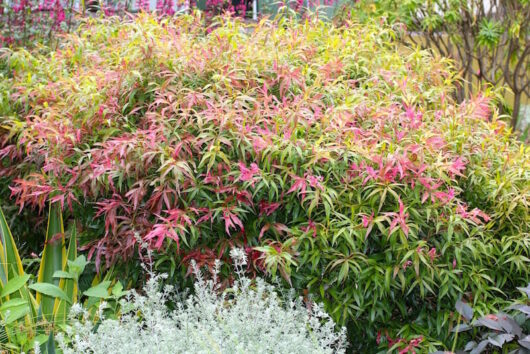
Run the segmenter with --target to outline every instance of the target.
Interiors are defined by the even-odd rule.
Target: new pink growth
[[[465,171],[466,166],[466,162],[462,157],[458,157],[455,161],[452,162],[448,168],[449,175],[450,175],[452,179],[455,176],[459,176],[463,177],[464,176],[461,172]]]
[[[295,175],[292,175],[294,182],[290,189],[287,192],[287,194],[297,191],[300,192],[297,194],[302,196],[303,201],[307,192],[308,186],[317,189],[324,190],[324,186],[322,185],[323,177],[321,176],[315,176],[305,172],[304,177],[300,177]]]
[[[434,248],[432,248],[428,251],[428,255],[430,258],[432,263],[437,256],[437,252],[436,248],[432,247]]]
[[[364,228],[366,228],[371,225],[372,222],[374,218],[374,213],[372,212],[373,213],[369,216],[365,215],[362,216],[362,224]]]
[[[223,211],[223,218],[225,222],[225,230],[228,235],[230,235],[230,229],[233,228],[233,229],[237,229],[236,225],[237,226],[239,226],[240,230],[244,232],[244,227],[242,222],[237,215],[233,213],[230,210],[226,209],[224,210]]]
[[[259,168],[256,163],[252,163],[248,169],[243,162],[239,162],[240,176],[240,180],[243,181],[252,181],[252,185],[254,182],[254,176],[259,174],[261,172]]]
[[[127,214],[131,214],[131,209],[119,194],[115,193],[112,198],[106,199],[100,202],[96,203],[98,208],[97,212],[95,216],[96,218],[100,216],[104,215],[105,223],[105,230],[107,235],[111,230],[114,235],[118,233],[117,232],[120,220],[124,219],[124,216],[120,216],[120,210]]]
[[[442,202],[442,204],[446,204],[452,200],[453,200],[455,196],[455,192],[453,188],[450,188],[446,191],[448,192],[439,191],[435,192],[434,195],[438,200]]]
[[[323,177],[321,176],[319,176],[307,175],[307,179],[311,187],[321,189],[319,190],[323,190],[324,189],[321,183],[323,181]]]
[[[482,224],[483,222],[487,222],[491,219],[490,218],[487,214],[480,210],[481,209],[475,208],[469,212],[467,209],[467,205],[463,204],[459,204],[456,208],[456,213],[462,217],[464,219],[470,220],[477,224]],[[478,218],[480,217],[481,219]]]
[[[302,231],[307,233],[308,232],[311,230],[312,232],[312,236],[315,238],[317,235],[317,229],[316,225],[313,220],[309,219],[308,221],[308,225],[300,228]]]
[[[399,211],[398,213],[394,212],[386,212],[385,215],[391,218],[392,218],[390,226],[390,234],[392,234],[397,226],[399,225],[399,226],[406,236],[408,236],[409,230],[408,226],[406,223],[408,219],[409,214],[405,213],[405,209],[401,199],[398,200],[399,204]]]
[[[411,260],[407,260],[402,266],[403,271],[404,271],[409,267],[412,265],[412,261]]]
[[[278,202],[259,201],[259,205],[260,213],[259,215],[261,216],[265,215],[269,216],[280,207],[280,203]]]
[[[177,250],[179,250],[180,243],[179,242],[180,237],[179,234],[186,232],[186,226],[192,226],[192,221],[185,211],[178,209],[166,210],[167,217],[158,216],[161,223],[155,224],[152,229],[144,238],[145,241],[152,241],[156,238],[156,242],[154,246],[157,250],[161,248],[165,239],[168,238],[174,240],[177,244]]]
[[[419,112],[418,112],[411,106],[405,106],[405,114],[408,121],[408,127],[411,129],[415,129],[419,128],[422,123],[423,113]]]
[[[433,179],[429,177],[420,177],[419,180],[420,184],[425,188],[425,191],[422,196],[421,202],[424,203],[429,197],[430,195],[431,199],[431,202],[435,203],[435,196],[433,192],[435,192],[442,184],[442,182],[437,182],[435,183]]]
[[[362,226],[366,229],[367,229],[366,233],[365,238],[366,239],[370,233],[373,227],[374,213],[372,212],[370,216],[364,215],[362,215]]]
[[[252,143],[254,151],[257,154],[262,151],[269,146],[269,144],[266,140],[261,137],[257,136],[252,138]]]
[[[491,115],[490,98],[487,97],[480,93],[476,96],[476,97],[472,99],[470,103],[473,105],[473,113],[474,113],[476,117],[486,120],[490,118]]]

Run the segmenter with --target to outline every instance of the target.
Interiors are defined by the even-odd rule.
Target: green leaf
[[[27,303],[19,305],[15,306],[16,305],[10,306],[0,311],[2,315],[5,324],[7,325],[12,323],[16,321],[30,313],[30,308]]]
[[[64,271],[55,271],[53,275],[54,278],[67,279],[74,279],[74,275],[71,274],[71,273]]]
[[[89,263],[84,255],[81,255],[74,259],[70,260],[70,256],[69,255],[68,264],[68,268],[70,272],[75,274],[79,276],[84,270],[87,264]]]
[[[60,272],[62,273],[66,273],[72,276],[71,278],[66,277],[61,279],[60,288],[64,290],[65,293],[72,303],[77,302],[78,286],[78,280],[80,275],[83,271],[87,263],[86,259],[84,255],[77,257],[77,241],[75,224],[71,232],[68,250],[68,257],[67,264],[68,272]],[[70,307],[69,303],[63,300],[57,299],[55,303],[54,311],[55,315],[55,323],[65,323]]]
[[[67,296],[63,290],[62,290],[57,286],[53,284],[45,283],[36,283],[31,285],[30,284],[29,288],[43,295],[47,295],[53,299],[58,298],[64,300],[69,303],[71,303],[70,299]]]
[[[3,213],[0,208],[0,280],[2,284],[6,284],[8,280],[18,275],[23,275],[24,271],[17,247]]]
[[[113,286],[112,291],[112,295],[116,297],[120,297],[124,294],[123,289],[123,285],[119,281]]]
[[[31,275],[25,274],[23,274],[25,275],[18,276],[8,281],[8,282],[3,288],[0,294],[0,297],[5,297],[17,291],[26,284]]]
[[[27,305],[27,301],[25,299],[19,298],[15,298],[17,299],[12,299],[5,302],[0,306],[0,312],[4,312],[4,311],[9,309],[13,307],[19,307],[17,306]]]
[[[45,247],[44,249],[38,276],[38,282],[45,284],[53,284],[60,290],[59,286],[60,282],[60,278],[54,278],[54,272],[63,270],[66,262],[66,255],[64,233],[62,215],[59,203],[52,203],[49,208],[48,224]],[[55,297],[61,296],[46,297],[41,294],[49,295],[43,292],[38,292],[36,298],[37,302],[40,306],[44,318],[53,318],[55,303]]]
[[[46,345],[46,353],[49,354],[54,354],[56,353],[55,346],[54,336],[53,331],[51,331]]]
[[[103,281],[97,285],[90,288],[84,292],[84,295],[90,297],[102,298],[104,299],[109,297],[108,290],[109,287],[111,283],[110,281]]]

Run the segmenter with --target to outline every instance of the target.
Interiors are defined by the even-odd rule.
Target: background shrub
[[[373,21],[377,17],[380,21],[401,25],[405,30],[401,39],[406,45],[417,46],[431,50],[445,57],[453,59],[462,77],[467,80],[458,84],[455,92],[457,99],[461,101],[474,95],[485,86],[506,87],[503,94],[505,101],[500,106],[511,114],[511,126],[523,130],[528,137],[528,119],[524,111],[524,104],[528,104],[530,93],[530,2],[526,0],[489,1],[477,0],[457,0],[453,1],[437,0],[428,1],[408,0],[364,0],[346,3],[344,10],[337,12],[337,20],[340,22],[352,17],[358,20]]]
[[[453,343],[450,329],[457,321],[452,305],[463,294],[479,314],[500,306],[528,281],[529,223],[528,217],[529,171],[528,149],[516,143],[491,102],[494,92],[484,92],[458,105],[451,99],[457,77],[449,63],[424,51],[402,49],[394,40],[395,34],[387,27],[354,24],[340,28],[312,19],[300,23],[286,18],[249,27],[235,20],[218,19],[215,30],[206,32],[197,16],[160,20],[143,15],[127,23],[112,19],[87,22],[48,57],[25,51],[5,51],[0,112],[2,119],[2,175],[19,207],[40,210],[50,201],[62,203],[66,214],[83,225],[79,236],[98,268],[121,263],[124,277],[140,278],[138,243],[146,242],[154,252],[154,268],[182,281],[187,276],[192,258],[201,266],[213,267],[216,258],[226,260],[230,246],[244,247],[250,260],[248,272],[278,274],[302,293],[317,297],[338,323],[347,324],[357,350],[394,347],[400,350],[446,348]],[[229,268],[222,270],[223,277],[230,278]]]
[[[62,0],[1,0],[0,5],[0,47],[15,47],[19,46],[28,47],[37,47],[42,43],[53,48],[59,41],[64,33],[70,33],[77,26],[80,17],[92,15],[100,8],[101,14],[107,16],[119,14],[123,15],[126,10],[132,10],[130,1],[111,0],[99,1],[90,0],[84,1]],[[160,13],[166,13],[165,9],[161,9]]]

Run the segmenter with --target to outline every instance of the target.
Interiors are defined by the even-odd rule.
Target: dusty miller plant
[[[220,262],[216,264],[213,279],[206,279],[195,264],[194,269],[196,278],[195,293],[182,300],[176,298],[174,287],[166,285],[160,291],[160,282],[166,276],[153,274],[145,287],[145,295],[132,293],[122,301],[123,315],[120,320],[103,319],[97,327],[89,320],[86,311],[78,307],[74,307],[72,322],[64,334],[58,335],[58,341],[64,353],[220,353],[345,353],[345,330],[336,333],[334,321],[316,304],[308,308],[298,299],[288,296],[284,301],[274,288],[261,279],[253,281],[244,276],[243,268],[247,262],[246,253],[238,248],[231,251],[238,278],[230,289],[220,292],[217,277]],[[168,310],[166,303],[176,301],[174,311]]]

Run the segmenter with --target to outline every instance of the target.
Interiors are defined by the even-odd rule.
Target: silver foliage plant
[[[195,265],[195,293],[180,301],[175,296],[174,288],[166,285],[161,291],[159,284],[164,275],[153,276],[145,286],[145,295],[132,293],[122,301],[122,316],[119,320],[103,319],[95,331],[87,313],[79,306],[75,306],[71,314],[72,320],[64,334],[59,334],[57,340],[64,353],[150,353],[317,353],[344,353],[346,345],[345,328],[337,332],[335,324],[319,305],[314,304],[309,308],[291,294],[285,297],[278,294],[274,287],[260,278],[254,282],[244,276],[243,268],[247,261],[244,250],[234,248],[231,252],[238,276],[232,288],[219,293],[217,276],[219,267],[218,263],[212,279],[206,279]],[[168,301],[176,301],[176,309],[170,312],[166,305]]]

